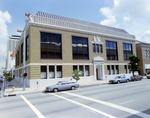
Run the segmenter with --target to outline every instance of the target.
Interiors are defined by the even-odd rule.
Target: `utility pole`
[[[26,50],[25,45],[26,47],[26,31],[24,29],[24,35],[23,48],[23,91],[25,91],[25,75],[24,77],[25,69],[25,59],[26,55],[25,57],[26,52],[25,48]]]

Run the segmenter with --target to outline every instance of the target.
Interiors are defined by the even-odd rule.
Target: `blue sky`
[[[100,24],[119,28],[124,29],[129,33],[135,35],[137,40],[148,42],[150,43],[150,14],[150,0],[0,0],[0,31],[2,35],[0,35],[0,47],[2,47],[0,54],[0,69],[5,66],[7,40],[10,35],[15,34],[20,34],[18,33],[17,33],[17,29],[23,29],[25,25],[25,13],[29,12],[34,15],[39,11],[41,11],[49,13],[68,17],[82,20],[86,21]]]

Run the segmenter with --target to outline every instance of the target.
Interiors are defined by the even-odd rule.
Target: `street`
[[[52,93],[40,93],[21,95],[20,96],[0,98],[0,118],[38,118],[36,117],[43,118],[110,118],[146,118],[150,118],[150,79],[143,79],[142,81],[138,81],[126,83],[116,84],[110,84],[94,86],[85,87],[76,89],[76,90],[63,91],[55,93],[51,92]]]

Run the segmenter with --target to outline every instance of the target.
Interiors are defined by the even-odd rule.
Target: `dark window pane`
[[[43,59],[47,58],[45,59],[62,59],[62,53],[61,40],[61,36],[60,34],[56,34],[50,33],[41,32],[41,58]]]
[[[51,78],[55,78],[55,73],[54,66],[49,66],[49,76],[50,80]]]
[[[62,78],[62,66],[57,66],[57,78]]]
[[[72,36],[72,49],[73,59],[87,59],[85,60],[89,59],[88,43],[88,38],[80,37]]]
[[[41,79],[46,79],[47,77],[47,66],[41,66]]]
[[[110,41],[106,41],[106,46],[107,46],[106,50],[107,56],[107,60],[118,60],[118,55],[117,46],[117,42]]]
[[[85,76],[89,76],[89,66],[85,66]]]
[[[76,70],[77,70],[77,66],[73,66],[73,71]]]
[[[123,43],[123,48],[124,56],[124,60],[129,60],[129,55],[133,54],[132,49],[132,44],[127,43]]]

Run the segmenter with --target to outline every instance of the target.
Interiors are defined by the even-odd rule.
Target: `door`
[[[96,69],[96,77],[98,81],[98,69]]]

